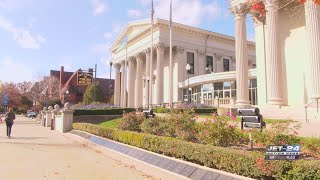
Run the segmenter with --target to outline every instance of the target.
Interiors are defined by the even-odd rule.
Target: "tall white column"
[[[164,60],[164,53],[165,45],[161,43],[159,43],[156,45],[157,53],[157,63],[156,86],[156,90],[155,88],[156,94],[156,100],[155,104],[160,105],[162,102],[163,104],[163,93],[164,95],[163,89],[163,85],[164,67],[163,68]]]
[[[148,77],[150,74],[150,58],[151,54],[150,56],[151,52],[150,49],[146,49],[144,52],[146,56],[146,61],[145,65],[146,63],[145,72],[145,77]],[[151,85],[150,81],[147,81],[146,79],[146,85],[144,91],[145,89],[145,99],[144,97],[145,102],[145,106],[148,106],[149,98],[150,97],[149,94],[149,86]]]
[[[259,17],[252,17],[254,22],[255,28],[255,32],[256,58],[256,62],[257,82],[257,87],[259,95],[258,95],[257,99],[258,105],[262,105],[262,106],[267,104],[267,91],[266,70],[266,57],[265,52],[266,54],[265,47],[265,32],[264,19],[259,19]]]
[[[278,0],[265,0],[265,4],[267,12],[266,17],[267,33],[266,31],[267,36],[266,41],[267,39],[266,47],[267,51],[266,56],[267,56],[266,60],[267,68],[267,74],[268,80],[267,78],[269,88],[268,89],[268,105],[285,105],[283,97],[283,90],[281,76],[281,62],[279,38],[278,14]]]
[[[120,69],[121,65],[119,64],[114,64],[115,70],[115,84],[114,99],[114,104],[116,105],[120,105],[120,93],[121,95],[120,89],[121,85],[119,84],[121,83],[120,78]]]
[[[310,71],[309,70],[310,84],[310,93],[311,93],[309,97],[311,99],[315,99],[320,97],[320,43],[320,21],[319,23],[320,17],[320,5],[318,5],[312,0],[307,0],[305,4],[306,29],[307,41],[309,58],[308,56]]]
[[[125,67],[125,61],[122,61],[121,66],[121,106],[124,107],[126,103],[125,104],[126,100],[126,94],[124,86],[125,86],[125,77],[126,75],[125,70],[126,72]]]
[[[142,106],[142,85],[143,87],[142,82],[143,82],[142,75],[143,74],[142,69],[143,63],[142,54],[140,53],[139,52],[136,56],[136,60],[137,64],[135,80],[135,107],[138,108]]]
[[[134,57],[129,57],[128,64],[128,89],[127,87],[128,93],[128,107],[134,107],[135,105],[135,96],[134,98],[135,92],[134,94],[135,88],[135,82],[134,69],[134,65],[135,61]]]
[[[185,66],[186,63],[183,62],[184,54],[184,48],[180,46],[179,46],[175,48],[176,57],[178,62],[178,82],[183,82],[184,80]],[[177,99],[177,101],[183,101],[183,90],[178,87],[176,88],[178,89],[174,91],[178,92]],[[169,78],[173,78],[172,74],[171,72]],[[173,89],[170,89],[171,94],[173,94]],[[170,98],[173,98],[172,95]],[[187,61],[185,58],[185,62]],[[169,99],[171,100],[173,99]],[[168,101],[170,102],[172,101]]]
[[[199,74],[197,75],[202,75],[207,74],[206,67],[206,57],[205,53],[199,50],[197,52],[198,59],[199,63],[198,61],[198,67],[195,67],[199,69],[198,70]]]
[[[246,27],[246,10],[245,6],[240,6],[236,7],[233,7],[233,12],[235,16],[235,36],[236,58],[236,70],[237,92],[237,97],[236,106],[241,107],[246,107],[250,106],[249,96],[248,77],[248,50],[247,46]]]

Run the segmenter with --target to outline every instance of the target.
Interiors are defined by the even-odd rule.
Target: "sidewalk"
[[[99,151],[95,151],[59,133],[44,127],[36,123],[36,120],[26,118],[18,115],[12,130],[12,138],[10,139],[5,136],[6,128],[4,122],[0,126],[0,152],[1,156],[0,165],[0,175],[1,179],[10,180],[31,179],[42,180],[40,179],[67,180],[86,180],[90,179],[94,180],[115,179],[157,179],[137,170],[135,167],[120,162],[104,155]]]

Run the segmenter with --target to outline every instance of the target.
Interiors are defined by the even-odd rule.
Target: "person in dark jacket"
[[[13,112],[12,108],[9,108],[9,112],[5,115],[5,119],[7,128],[7,135],[10,139],[11,135],[11,131],[13,123],[14,123],[15,115]]]

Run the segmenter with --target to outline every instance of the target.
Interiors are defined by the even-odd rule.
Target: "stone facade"
[[[145,20],[127,23],[128,24],[113,44],[111,48],[115,70],[115,104],[122,106],[133,107],[138,107],[147,106],[149,102],[153,106],[167,105],[171,102],[178,103],[185,101],[187,87],[196,88],[205,84],[212,84],[217,82],[234,81],[237,79],[237,96],[241,97],[237,103],[244,105],[250,104],[249,98],[248,79],[255,79],[255,43],[247,41],[245,37],[241,39],[241,43],[236,44],[236,38],[177,23],[173,23],[172,35],[173,39],[172,43],[173,51],[171,68],[172,74],[170,70],[169,26],[169,22],[161,19],[155,19],[153,29],[153,45],[151,54],[151,35],[150,20]],[[201,103],[205,100],[203,94],[197,95],[200,92],[191,90],[188,97],[194,102]],[[246,53],[240,56],[236,56],[236,47],[239,49],[247,48]],[[125,46],[120,47],[124,37],[129,37]],[[231,98],[231,91],[222,94],[222,98],[226,97]],[[187,73],[186,68],[187,63],[192,66],[189,74]],[[245,33],[245,25],[239,29],[239,33]],[[214,97],[214,88],[212,88],[210,98]],[[243,71],[236,71],[236,67],[241,67]],[[173,94],[170,100],[170,93]],[[245,22],[242,18],[241,23]],[[147,88],[149,83],[151,87]],[[220,92],[224,92],[223,88]]]

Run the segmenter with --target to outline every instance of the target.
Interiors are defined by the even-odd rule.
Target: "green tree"
[[[103,94],[102,91],[101,87],[99,85],[93,86],[95,85],[91,85],[87,86],[84,96],[83,102],[86,104],[91,104],[93,102],[104,102],[104,98],[105,99]],[[95,90],[95,94],[94,92]]]

